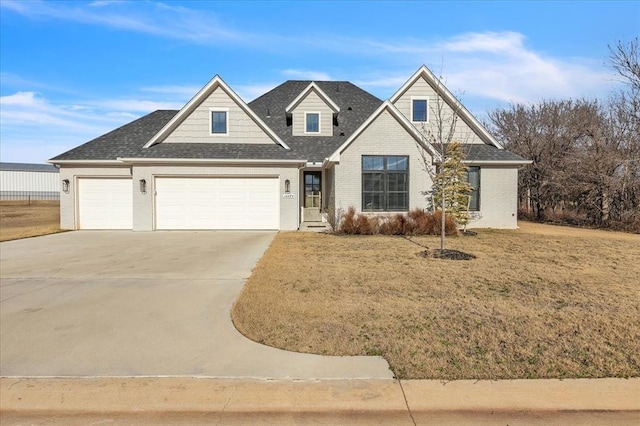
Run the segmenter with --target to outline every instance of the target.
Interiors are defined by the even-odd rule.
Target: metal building
[[[59,200],[60,188],[59,169],[51,165],[43,164],[11,163],[0,162],[0,200]]]

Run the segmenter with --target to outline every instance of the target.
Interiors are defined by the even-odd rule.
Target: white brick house
[[[264,229],[297,230],[302,222],[323,222],[328,213],[354,206],[357,212],[382,214],[426,207],[424,192],[430,188],[431,181],[422,164],[423,155],[431,162],[439,162],[439,152],[420,134],[434,124],[433,107],[440,98],[444,103],[446,115],[458,110],[459,118],[455,138],[464,145],[475,189],[473,207],[479,219],[471,225],[479,227],[516,228],[517,170],[526,161],[504,149],[431,73],[424,65],[389,100],[383,101],[346,81],[288,81],[247,104],[219,77],[215,77],[179,111],[156,111],[48,161],[60,167],[62,185],[61,198],[61,228],[66,229],[130,229],[144,231],[167,229]]]

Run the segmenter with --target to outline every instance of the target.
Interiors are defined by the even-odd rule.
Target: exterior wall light
[[[287,179],[285,181],[285,193],[289,194],[290,192],[290,181],[291,180]]]
[[[70,182],[69,179],[66,179],[62,180],[62,188],[63,192],[68,193],[69,193]]]
[[[140,179],[139,184],[140,188],[140,192],[143,194],[146,194],[146,180],[144,179]]]

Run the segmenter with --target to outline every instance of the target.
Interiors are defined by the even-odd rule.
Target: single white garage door
[[[132,229],[132,178],[79,178],[78,187],[79,229]]]
[[[160,177],[155,180],[156,202],[156,229],[279,229],[280,204],[279,195],[279,178],[176,178]]]

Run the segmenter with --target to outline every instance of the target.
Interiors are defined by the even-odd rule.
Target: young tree
[[[465,157],[461,144],[454,140],[447,148],[447,155],[435,176],[433,180],[433,186],[430,192],[432,207],[439,206],[442,211],[447,215],[451,217],[458,226],[466,227],[469,221],[469,205],[472,188],[468,181],[467,172],[468,168],[463,162]]]
[[[439,152],[440,158],[435,159],[425,151],[424,146],[418,145],[424,168],[428,173],[434,185],[440,189],[437,201],[432,203],[432,208],[441,210],[440,250],[444,251],[446,247],[446,221],[449,202],[448,198],[454,195],[448,188],[463,181],[454,182],[451,178],[466,172],[466,168],[452,172],[453,165],[464,166],[461,159],[449,164],[449,170],[445,172],[445,165],[450,155],[450,150],[455,138],[461,136],[456,133],[458,119],[463,106],[455,97],[450,104],[446,102],[442,95],[446,90],[441,76],[434,79],[436,87],[434,87],[435,97],[429,99],[429,123],[424,123],[420,129],[424,143],[433,146]],[[425,195],[430,196],[432,191],[425,191]],[[453,200],[452,204],[460,201]],[[458,143],[461,154],[462,149]]]

